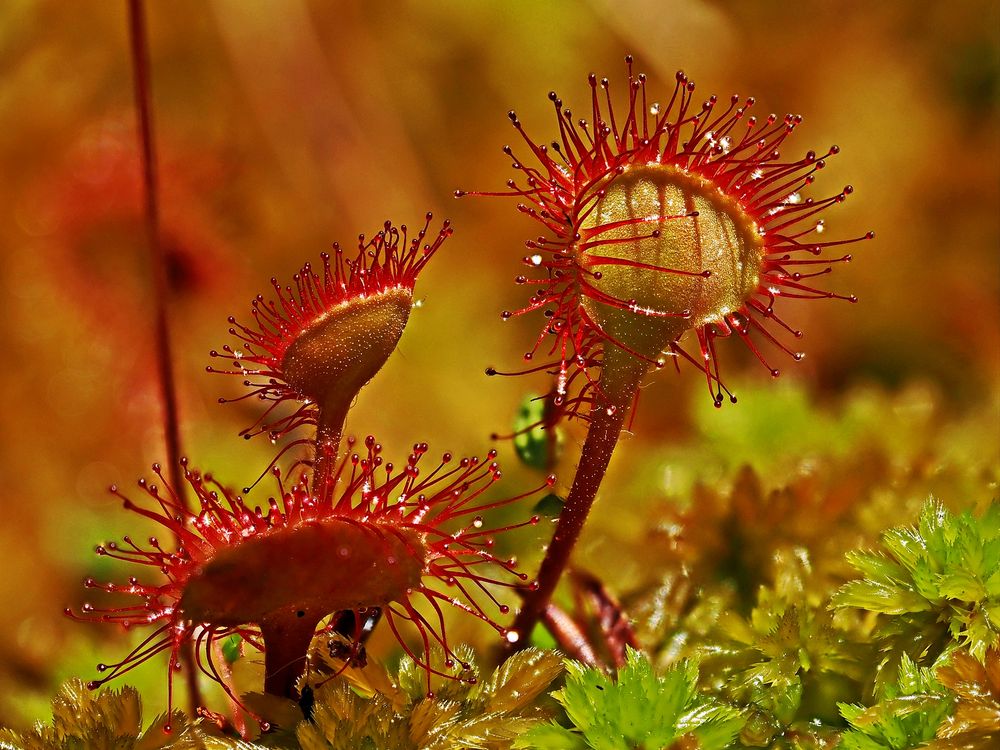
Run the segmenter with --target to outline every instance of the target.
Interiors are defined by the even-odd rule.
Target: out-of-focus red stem
[[[127,0],[132,65],[134,78],[134,95],[141,152],[145,205],[145,222],[154,292],[154,338],[164,414],[164,428],[168,468],[173,489],[184,508],[188,507],[180,463],[181,453],[176,385],[174,378],[167,305],[168,277],[167,260],[160,236],[156,163],[153,139],[149,53],[143,3],[139,0]],[[189,645],[184,654],[186,680],[192,717],[201,701],[193,652]]]
[[[128,0],[131,45],[134,73],[134,90],[141,150],[145,204],[145,221],[154,292],[154,328],[158,370],[164,407],[164,424],[167,458],[173,488],[187,508],[179,460],[181,455],[176,385],[174,379],[167,307],[168,275],[166,254],[161,241],[159,229],[159,209],[156,161],[153,140],[148,44],[145,28],[144,8],[141,0]]]
[[[549,603],[542,614],[541,619],[545,626],[553,636],[558,646],[567,657],[591,666],[598,666],[600,662],[583,629],[574,621],[572,617],[554,604]]]

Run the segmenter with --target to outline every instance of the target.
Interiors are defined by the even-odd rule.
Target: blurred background
[[[454,189],[501,190],[512,171],[500,148],[516,138],[505,113],[515,107],[528,132],[543,143],[556,135],[548,91],[582,113],[588,106],[587,72],[607,75],[622,94],[625,52],[632,52],[652,91],[667,96],[681,67],[697,82],[700,96],[754,95],[760,112],[797,112],[806,118],[786,148],[795,153],[841,146],[814,188],[816,197],[855,185],[852,199],[824,215],[830,238],[878,232],[827,280],[831,289],[860,296],[857,307],[834,301],[784,305],[783,315],[806,331],[804,363],[784,363],[778,384],[733,341],[720,346],[728,381],[742,403],[712,410],[702,377],[690,367],[653,378],[615,469],[632,495],[684,498],[691,487],[749,462],[775,482],[808,452],[829,449],[861,409],[872,432],[886,419],[905,443],[911,414],[935,446],[957,438],[974,445],[977,464],[996,467],[1000,446],[1000,132],[997,121],[1000,66],[1000,5],[992,0],[810,2],[681,0],[308,2],[301,0],[148,2],[156,140],[160,169],[163,234],[171,259],[171,311],[185,454],[235,487],[253,482],[275,452],[265,441],[243,442],[236,433],[257,414],[254,403],[219,406],[218,397],[240,395],[238,379],[206,374],[207,352],[228,342],[226,316],[247,317],[250,300],[337,241],[349,245],[387,220],[417,226],[428,209],[457,229],[418,281],[421,301],[389,365],[362,393],[347,425],[350,432],[376,435],[398,461],[416,440],[466,455],[486,452],[491,431],[509,431],[522,398],[546,389],[544,379],[484,377],[486,365],[515,370],[541,322],[531,316],[501,324],[499,311],[521,305],[524,290],[514,285],[525,240],[539,232],[507,199],[453,199]],[[153,351],[125,4],[10,0],[0,5],[0,273],[4,366],[0,371],[3,494],[0,530],[0,724],[21,725],[44,714],[55,684],[126,651],[115,629],[74,625],[59,612],[84,601],[83,576],[122,578],[92,547],[139,527],[106,491],[112,481],[128,485],[164,455]],[[509,443],[500,445],[509,495],[538,483],[538,475],[518,464]],[[165,670],[159,662],[137,671],[132,681],[163,691]],[[570,431],[560,476],[568,483],[580,433]],[[520,541],[529,568],[544,533]],[[995,473],[969,491],[996,495]]]

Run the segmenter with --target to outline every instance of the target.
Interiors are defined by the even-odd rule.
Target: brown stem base
[[[266,693],[297,700],[298,696],[295,684],[304,671],[309,647],[319,622],[323,616],[301,611],[285,613],[264,620],[260,626],[265,649],[265,670],[264,689]]]

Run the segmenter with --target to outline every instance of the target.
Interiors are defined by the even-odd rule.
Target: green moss
[[[694,740],[702,750],[720,750],[730,744],[743,722],[736,709],[697,693],[698,667],[693,661],[681,662],[658,676],[646,657],[629,648],[626,663],[614,680],[602,671],[571,661],[567,662],[568,675],[565,686],[553,694],[564,709],[568,726],[552,722],[536,727],[515,742],[514,748],[536,748],[540,750],[619,750],[658,750],[685,739]]]
[[[908,750],[922,746],[934,737],[943,720],[950,715],[954,703],[953,699],[935,677],[932,669],[918,667],[905,653],[901,658],[896,682],[884,684],[878,692],[878,701],[872,706],[841,703],[839,709],[851,728],[842,735],[840,747],[844,750]]]
[[[528,649],[511,656],[490,677],[479,679],[471,649],[463,648],[458,655],[471,666],[461,675],[465,681],[445,680],[435,687],[433,696],[426,693],[426,673],[410,659],[404,659],[394,679],[376,665],[369,664],[361,673],[346,672],[348,679],[320,680],[314,691],[314,703],[309,720],[298,724],[294,734],[299,747],[305,750],[444,750],[457,747],[487,750],[510,748],[514,740],[547,716],[536,700],[562,671],[561,659],[556,652]],[[475,685],[467,681],[475,677]]]
[[[847,583],[833,596],[833,606],[858,608],[883,615],[873,633],[886,655],[879,668],[893,672],[905,653],[921,664],[933,661],[952,640],[965,647],[978,661],[983,661],[987,650],[1000,644],[1000,503],[994,503],[978,518],[968,511],[953,515],[937,500],[929,500],[923,507],[917,525],[897,527],[885,533],[879,550],[849,552],[847,558],[863,578]]]

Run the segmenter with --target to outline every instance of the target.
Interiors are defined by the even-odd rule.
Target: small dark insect
[[[315,697],[313,689],[308,685],[304,685],[301,691],[298,703],[304,717],[308,721],[312,721],[312,714],[315,702]]]

